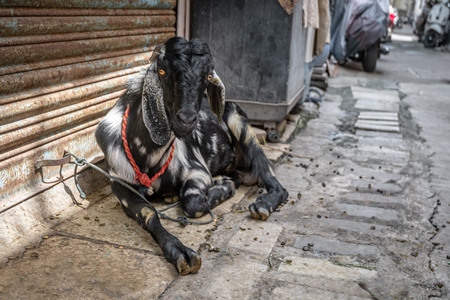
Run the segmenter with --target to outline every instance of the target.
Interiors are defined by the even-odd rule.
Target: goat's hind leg
[[[122,207],[129,217],[135,218],[137,222],[153,236],[160,246],[167,261],[173,264],[181,275],[186,275],[190,273],[197,273],[201,266],[201,258],[196,252],[182,244],[180,240],[171,234],[162,226],[158,215],[152,206],[129,190],[116,182],[112,182],[112,191],[122,205]]]
[[[184,213],[189,217],[200,217],[222,202],[232,197],[235,193],[235,183],[231,178],[223,176],[214,177],[213,185],[208,188],[203,188],[201,184],[199,187],[198,181],[194,178],[190,179],[185,183],[181,192],[181,203]]]
[[[234,196],[235,192],[235,185],[234,181],[230,178],[225,176],[219,176],[214,178],[214,184],[208,191],[208,196],[207,201],[209,208],[213,208],[222,202]]]
[[[244,172],[249,172],[249,176],[259,183],[263,185],[268,192],[259,196],[256,201],[249,206],[249,208],[252,218],[266,220],[273,211],[282,203],[287,200],[288,192],[282,186],[276,178],[272,169],[269,161],[265,154],[250,125],[246,115],[239,106],[228,101],[225,107],[224,120],[235,139],[237,146],[243,154]]]

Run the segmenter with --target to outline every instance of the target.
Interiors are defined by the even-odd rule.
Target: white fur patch
[[[198,114],[199,118],[199,119],[203,121],[208,120],[208,115],[202,110],[200,110]]]
[[[166,146],[160,147],[156,150],[158,151],[153,151],[152,153],[147,156],[147,165],[150,166],[154,166],[160,162],[162,158],[162,157],[169,147],[171,147],[171,144],[167,144]],[[176,151],[175,149],[175,153],[176,155]],[[146,153],[145,151],[144,155]]]
[[[142,90],[144,79],[149,65],[142,67],[142,71],[141,69],[138,73],[132,75],[129,79],[127,85],[127,93],[130,94],[140,93]]]
[[[143,146],[142,145],[142,141],[137,137],[135,137],[134,140],[134,142],[138,148],[138,150],[141,155],[145,155],[147,152],[147,148]]]
[[[200,143],[202,143],[203,137],[203,135],[200,130],[195,130],[194,133],[196,135],[197,139],[199,142]],[[198,124],[200,124],[199,122]]]
[[[211,137],[211,149],[208,149],[214,154],[216,154],[218,151],[218,138],[216,134],[212,134]]]
[[[209,173],[206,173],[202,170],[189,170],[186,174],[186,180],[193,180],[196,182],[196,186],[201,190],[205,190],[209,188],[212,184],[212,179]]]
[[[276,177],[275,173],[272,168],[273,167],[269,166],[270,174],[275,177]]]
[[[242,129],[242,121],[240,115],[236,114],[231,114],[228,121],[228,125],[230,129],[230,130],[237,139],[239,139],[241,135]]]
[[[135,173],[132,167],[127,158],[120,148],[109,146],[107,160],[108,158],[108,163],[110,167],[110,174],[115,177],[125,180],[125,181],[133,183],[135,179]]]
[[[201,191],[195,188],[189,188],[189,190],[188,188],[184,194],[184,196],[198,195],[201,194]]]
[[[135,142],[136,146],[140,147],[142,145],[142,141],[137,137],[134,138],[134,144]]]
[[[161,185],[161,178],[158,178],[152,185],[153,192],[154,191],[158,191],[160,189]]]
[[[107,135],[110,136],[116,136],[121,134],[121,128],[123,116],[124,112],[117,106],[114,106],[107,114],[103,120],[101,122],[106,125],[105,126],[105,130]]]
[[[145,223],[147,224],[151,218],[155,215],[155,212],[151,209],[148,207],[143,207],[141,210],[141,214],[144,218],[145,216]]]
[[[206,163],[203,156],[202,155],[199,149],[195,147],[193,147],[192,150],[193,154],[194,154],[198,161],[199,162],[203,165],[206,170],[208,170],[208,174],[209,176],[209,171]]]
[[[171,173],[173,176],[172,181],[175,182],[175,177],[179,176],[183,176],[182,177],[184,181],[185,176],[185,172],[189,167],[189,162],[186,156],[186,146],[184,141],[177,139],[175,139],[175,145],[174,156],[173,160],[169,166],[170,171],[171,169]]]
[[[258,142],[255,134],[251,126],[249,125],[247,125],[246,128],[246,134],[244,143],[248,144],[252,141]],[[259,143],[255,144],[258,145],[259,145]]]

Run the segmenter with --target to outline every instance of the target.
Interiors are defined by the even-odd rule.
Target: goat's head
[[[197,124],[198,115],[205,90],[212,110],[220,120],[222,119],[225,97],[225,87],[215,72],[210,51],[206,42],[196,39],[190,41],[177,37],[169,40],[163,45],[156,48],[152,57],[152,62],[145,75],[142,94],[143,119],[153,141],[157,144],[162,145],[168,142],[172,131],[177,137],[182,138],[190,134]]]

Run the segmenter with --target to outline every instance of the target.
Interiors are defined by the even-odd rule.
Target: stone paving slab
[[[307,297],[312,296],[311,299],[328,299],[332,300],[337,299],[350,299],[354,300],[359,299],[373,299],[368,292],[361,288],[356,282],[341,280],[336,280],[324,277],[318,277],[286,272],[273,271],[268,273],[264,277],[264,283],[281,281],[283,285],[274,287],[274,291],[275,297],[271,297],[271,294],[260,293],[256,299],[280,299],[277,297],[285,297],[283,299],[303,299],[303,296]],[[292,288],[285,291],[284,288],[287,282]],[[292,286],[299,286],[299,292],[291,292],[295,288]],[[325,294],[331,298],[324,298]],[[306,289],[306,294],[301,293],[305,291]],[[346,297],[342,296],[343,293]]]
[[[360,201],[368,204],[373,203],[390,204],[403,205],[403,199],[400,197],[392,196],[388,196],[380,194],[358,193],[350,193],[345,196],[345,199]]]
[[[325,237],[314,235],[304,236],[304,235],[296,238],[294,246],[301,249],[309,244],[313,244],[311,250],[315,251],[324,252],[328,252],[333,254],[350,255],[358,255],[364,257],[378,257],[380,254],[380,250],[376,246],[372,245],[366,245],[341,241],[327,237]]]
[[[368,130],[376,131],[391,132],[400,132],[400,127],[399,129],[398,123],[392,122],[393,123],[379,122],[369,122],[357,121],[355,125],[356,130],[357,129]]]
[[[387,126],[394,126],[398,127],[399,125],[399,124],[398,120],[380,120],[366,119],[362,119],[358,118],[358,120],[356,124],[360,123],[361,124],[369,124]]]
[[[109,243],[152,251],[162,254],[157,244],[151,236],[145,232],[143,228],[138,225],[136,221],[128,217],[123,211],[119,203],[114,195],[110,194],[92,206],[88,209],[81,212],[69,220],[55,227],[55,230],[76,235],[83,236],[92,239],[104,241]]]
[[[377,224],[374,219],[373,223],[367,223],[359,221],[355,221],[343,219],[325,218],[313,218],[312,221],[318,226],[320,225],[331,229],[331,228],[335,229],[339,228],[339,230],[345,230],[353,232],[359,234],[369,234],[372,236],[383,236],[390,230],[390,227],[382,224]]]
[[[272,299],[282,299],[291,300],[298,299],[300,294],[302,300],[315,300],[319,299],[324,300],[354,300],[373,299],[371,298],[353,296],[349,296],[345,293],[338,293],[332,292],[318,288],[313,288],[308,286],[300,285],[288,284],[282,287],[278,287],[274,289]]]
[[[360,166],[349,166],[351,167],[344,168],[341,173],[352,179],[369,179],[372,181],[380,182],[395,181],[393,182],[400,180],[406,176],[395,173],[386,172],[382,169],[378,169],[368,168]]]
[[[398,184],[392,183],[384,183],[374,182],[367,180],[358,180],[360,179],[352,181],[352,186],[356,188],[358,188],[359,192],[378,193],[376,192],[382,191],[383,193],[392,194],[400,193],[403,189]]]
[[[381,147],[373,145],[368,145],[360,144],[358,147],[358,151],[360,151],[366,153],[375,153],[384,155],[388,156],[392,156],[399,157],[407,159],[410,155],[408,151],[405,151],[394,149],[387,147]]]
[[[386,132],[381,132],[365,130],[357,130],[356,133],[357,136],[366,137],[383,137],[388,138],[401,140],[402,139],[402,135],[398,133]]]
[[[397,91],[387,90],[382,91],[373,89],[351,86],[353,97],[357,100],[355,104],[355,109],[375,111],[392,112],[398,112],[400,99],[398,95]]]
[[[398,125],[398,117],[396,113],[375,112],[369,113],[360,112],[358,116],[358,120],[363,121],[372,121],[372,122],[376,121],[381,122],[396,122]]]
[[[214,264],[214,269],[207,270],[209,276],[204,276],[197,274],[190,277],[179,278],[177,284],[168,288],[158,299],[225,299],[252,299],[250,295],[253,287],[262,274],[267,271],[269,265],[235,257],[231,260],[226,258],[220,260]],[[239,276],[236,274],[242,274]]]
[[[374,92],[382,94],[387,94],[398,95],[397,87],[395,82],[388,82],[388,85],[393,85],[391,86],[385,86],[386,83],[383,82],[383,87],[385,88],[381,88],[377,87],[378,88],[369,87],[368,85],[356,84],[351,86],[351,90],[353,91],[362,92]],[[368,80],[367,78],[364,79]]]
[[[222,299],[250,299],[249,296],[255,281],[260,275],[268,269],[268,265],[244,260],[237,262],[239,266],[239,270],[245,270],[245,276],[236,276],[237,267],[233,265],[226,264],[221,267],[216,269],[218,276],[212,277],[206,284],[202,286],[201,294],[210,296],[207,298]]]
[[[374,170],[382,170],[386,171],[390,169],[394,169],[399,171],[400,168],[405,165],[409,158],[409,154],[407,153],[385,151],[387,152],[379,151],[375,148],[369,149],[370,148],[363,149],[359,149],[354,152],[353,162],[370,164]],[[381,160],[384,163],[380,163]],[[391,166],[389,169],[389,164]]]
[[[363,111],[359,113],[358,118],[358,119],[365,120],[375,120],[398,121],[398,113],[388,112],[365,112]]]
[[[359,99],[371,99],[375,101],[391,101],[396,102],[400,101],[397,90],[384,90],[369,88],[358,86],[352,86],[351,89],[354,98]]]
[[[383,111],[394,112],[398,112],[399,110],[399,103],[394,101],[385,101],[378,99],[358,99],[355,105],[356,110],[357,109],[364,110]]]
[[[229,247],[241,248],[260,255],[264,257],[268,257],[283,228],[282,226],[269,222],[262,223],[258,220],[246,219],[239,225],[239,229],[231,239],[228,244]]]
[[[400,221],[398,215],[398,211],[393,209],[385,209],[381,208],[358,205],[338,203],[335,207],[342,212],[345,212],[347,215],[368,218],[374,218],[387,221]]]
[[[320,259],[310,258],[305,258],[292,256],[288,256],[284,258],[291,263],[282,263],[279,268],[278,271],[291,273],[319,278],[327,278],[336,280],[351,281],[355,282],[359,280],[365,280],[373,278],[378,274],[375,270],[369,270],[362,268],[351,268],[334,264],[329,261]]]
[[[384,148],[397,150],[406,152],[410,150],[410,146],[402,139],[382,136],[375,136],[371,137],[358,137],[358,145],[362,146],[363,145],[368,145],[380,147]]]
[[[26,251],[22,259],[10,261],[1,271],[0,282],[0,291],[1,299],[30,299],[30,294],[35,299],[144,299],[154,299],[163,292],[177,275],[176,271],[172,266],[168,265],[164,257],[144,251],[137,251],[127,248],[121,248],[105,243],[93,243],[92,241],[61,236],[52,236],[43,241],[40,247]]]
[[[336,131],[337,130],[336,125],[332,124],[334,123],[325,122],[321,120],[312,120],[308,122],[308,127],[304,130],[308,130],[312,135],[312,137],[321,138],[328,138],[330,134],[330,132]]]

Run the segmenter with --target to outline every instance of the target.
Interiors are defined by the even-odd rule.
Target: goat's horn
[[[163,44],[158,44],[154,49],[152,55],[150,59],[150,62],[153,62],[157,60],[159,58],[157,57],[163,58],[165,54],[166,48],[167,47]]]

